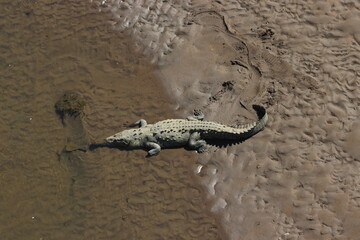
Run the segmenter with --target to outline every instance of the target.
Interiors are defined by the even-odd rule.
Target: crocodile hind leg
[[[129,127],[133,127],[137,126],[141,128],[142,127],[146,126],[147,124],[146,120],[142,119],[141,119],[137,121],[136,122],[129,125]]]
[[[194,114],[192,116],[188,116],[186,119],[190,121],[200,120],[201,121],[203,120],[205,116],[204,115],[200,110],[194,110]]]
[[[148,155],[147,155],[148,157],[158,154],[161,150],[161,148],[159,144],[152,142],[146,142],[145,145],[146,148],[151,149],[148,151]]]
[[[191,149],[195,149],[200,153],[201,153],[205,152],[207,144],[206,145],[206,141],[201,139],[201,137],[200,133],[196,132],[195,132],[190,135],[189,142],[188,144]]]

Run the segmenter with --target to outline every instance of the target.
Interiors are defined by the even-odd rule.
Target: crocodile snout
[[[105,142],[110,143],[112,143],[116,141],[116,138],[112,137],[107,137],[105,140]]]

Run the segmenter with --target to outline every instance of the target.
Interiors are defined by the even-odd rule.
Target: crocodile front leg
[[[152,142],[146,142],[145,145],[146,148],[151,149],[148,151],[148,155],[147,155],[148,157],[158,154],[161,150],[161,148],[159,144]]]
[[[198,120],[201,121],[203,120],[205,116],[204,115],[200,110],[194,110],[194,114],[192,116],[188,116],[186,119],[190,121],[194,121]]]
[[[129,127],[133,127],[137,126],[141,128],[142,127],[146,126],[147,124],[146,120],[142,119],[141,119],[137,121],[136,122],[129,125]]]
[[[206,145],[206,141],[201,139],[201,137],[200,133],[196,132],[195,132],[190,135],[189,142],[188,144],[191,149],[196,149],[199,153],[203,153],[206,149],[207,143]]]

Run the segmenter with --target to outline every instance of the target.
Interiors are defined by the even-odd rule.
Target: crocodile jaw
[[[143,146],[143,142],[146,141],[146,135],[147,137],[146,128],[137,128],[139,129],[135,129],[125,130],[121,132],[115,134],[105,139],[108,144],[108,145],[117,147],[132,148],[139,148]]]

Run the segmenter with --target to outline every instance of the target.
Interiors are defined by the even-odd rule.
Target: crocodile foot
[[[194,112],[192,116],[188,116],[186,119],[190,121],[198,120],[202,121],[203,120],[205,116],[202,112],[201,110],[194,110]]]

